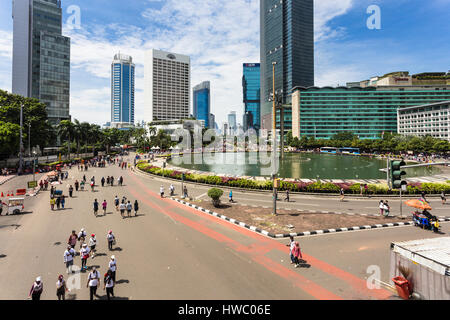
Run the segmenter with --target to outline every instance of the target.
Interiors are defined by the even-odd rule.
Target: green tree
[[[67,140],[68,148],[68,158],[70,159],[71,150],[70,146],[73,139],[74,139],[75,133],[75,125],[69,120],[62,120],[58,126],[57,127],[58,135],[62,138],[60,139],[65,139]]]

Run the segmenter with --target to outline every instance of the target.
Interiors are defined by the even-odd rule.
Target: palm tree
[[[88,141],[92,143],[94,156],[95,156],[95,144],[101,141],[102,136],[102,132],[99,125],[91,124],[89,129],[88,132],[89,136],[88,137]]]
[[[76,119],[75,118],[74,125],[74,132],[75,136],[74,137],[77,143],[77,155],[79,158],[80,154],[80,143],[83,137],[83,133],[82,128],[83,130],[81,123]]]
[[[69,120],[62,120],[58,126],[57,127],[57,131],[59,136],[63,139],[67,139],[68,143],[68,158],[70,159],[71,152],[70,147],[71,142],[75,134],[75,128],[73,123]]]

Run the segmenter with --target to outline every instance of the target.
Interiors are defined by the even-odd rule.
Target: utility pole
[[[20,143],[19,162],[19,167],[18,171],[19,175],[22,174],[23,170],[23,139],[22,141],[23,135],[23,102],[20,107]]]
[[[31,128],[31,122],[29,122],[28,125],[28,130],[29,128],[28,133],[28,154],[30,158],[31,156],[31,136],[30,132]]]

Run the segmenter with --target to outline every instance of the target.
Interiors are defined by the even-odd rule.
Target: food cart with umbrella
[[[417,210],[412,213],[415,226],[421,227],[423,229],[434,230],[432,231],[439,232],[439,222],[436,216],[431,215],[430,211],[432,210],[432,207],[425,201],[421,199],[412,199],[414,200],[409,200],[405,202],[407,206],[421,210],[423,211],[421,212]]]

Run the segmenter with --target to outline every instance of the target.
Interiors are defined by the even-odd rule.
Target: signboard
[[[32,189],[37,187],[37,181],[32,181],[28,182],[28,189]]]

